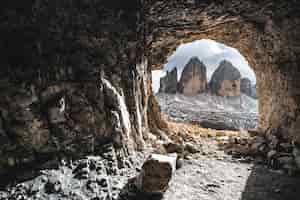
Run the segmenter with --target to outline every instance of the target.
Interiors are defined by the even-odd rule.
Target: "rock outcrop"
[[[178,91],[183,94],[185,95],[192,96],[205,91],[207,88],[207,79],[206,66],[197,58],[199,57],[194,57],[189,60],[189,61],[184,68],[179,82],[178,85]]]
[[[210,81],[210,89],[212,93],[222,96],[240,96],[240,81],[241,75],[238,69],[233,66],[229,61],[223,60],[219,65],[219,66],[213,74]]]
[[[168,155],[170,156],[165,155],[155,154],[150,155],[143,165],[140,173],[137,177],[136,180],[136,186],[143,192],[150,194],[160,194],[164,193],[167,189],[172,176],[176,169],[177,154],[175,153],[173,154]]]
[[[177,72],[177,68],[175,67],[170,73],[168,70],[166,76],[161,78],[160,81],[160,85],[159,92],[166,93],[176,93],[177,91],[177,83],[178,77]]]
[[[113,146],[113,144],[108,144],[103,146],[100,154],[96,156],[90,156],[84,157],[79,160],[73,161],[64,160],[57,163],[55,169],[49,169],[43,170],[36,178],[27,179],[21,183],[4,191],[0,191],[0,199],[6,200],[11,199],[38,199],[42,200],[53,199],[117,199],[121,198],[123,189],[126,185],[129,177],[135,176],[137,172],[134,166],[142,164],[142,160],[137,163],[133,161],[133,157],[128,157],[124,160],[119,160],[120,156]]]
[[[251,96],[251,92],[252,88],[251,81],[249,78],[242,78],[240,82],[240,88],[241,92],[249,96]]]
[[[253,86],[250,79],[248,78],[242,78],[241,81],[241,88],[240,88],[242,93],[246,94],[248,96],[253,98],[257,98],[256,93],[256,87],[255,83]]]

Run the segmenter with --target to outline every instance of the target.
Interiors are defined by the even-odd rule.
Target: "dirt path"
[[[213,158],[207,158],[203,157],[196,160],[184,161],[184,167],[178,170],[173,180],[172,181],[169,189],[165,195],[164,199],[167,200],[175,199],[186,200],[232,200],[236,200],[240,199],[242,193],[245,187],[247,178],[250,175],[252,166],[251,164],[245,164],[237,163],[226,161],[220,161]]]
[[[210,146],[212,150],[208,155],[193,155],[192,160],[185,160],[182,168],[177,171],[170,184],[170,187],[163,197],[163,200],[238,200],[300,200],[300,192],[299,188],[300,182],[300,177],[291,177],[280,171],[276,171],[269,169],[263,165],[258,165],[253,162],[247,162],[239,159],[235,159],[228,156]]]

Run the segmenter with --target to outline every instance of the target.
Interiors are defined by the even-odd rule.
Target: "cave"
[[[32,0],[24,2],[4,0],[0,9],[0,48],[1,52],[0,57],[0,168],[1,186],[12,186],[38,175],[37,171],[56,167],[62,163],[68,178],[78,181],[86,180],[90,172],[107,168],[103,173],[110,177],[117,177],[119,168],[127,169],[135,165],[131,158],[152,146],[158,153],[162,149],[161,141],[168,141],[172,130],[162,115],[161,110],[152,92],[151,81],[151,71],[162,69],[167,59],[180,44],[203,39],[211,39],[237,49],[245,57],[257,75],[257,94],[259,98],[259,121],[257,135],[271,141],[267,146],[270,158],[276,154],[275,150],[288,149],[288,158],[277,160],[280,164],[282,160],[300,166],[300,114],[299,76],[300,54],[300,6],[298,1],[270,0],[257,1],[253,0],[208,1],[192,0],[185,1],[179,0],[134,0],[127,2],[116,0],[51,0]],[[276,179],[271,179],[265,182],[284,184],[292,180],[292,186],[275,190],[287,199],[297,199],[297,186],[299,179],[282,175]],[[38,178],[40,185],[45,185],[46,194],[60,194],[64,187],[57,186],[57,182],[49,181],[61,176],[43,174],[49,179]],[[10,190],[0,194],[4,199],[15,198],[18,194],[23,195],[25,199],[39,193],[27,191],[37,189],[31,186],[24,189]],[[256,183],[254,173],[247,180],[248,186]],[[87,199],[92,199],[97,192],[86,192]],[[87,188],[92,191],[95,180],[90,180]],[[99,179],[96,185],[108,185],[105,180]],[[78,160],[90,155],[99,155],[101,160],[92,156],[84,160]],[[263,169],[258,168],[257,174],[267,175]],[[185,145],[188,150],[194,152],[190,145]],[[211,183],[206,187],[215,188]],[[246,195],[243,200],[251,199]],[[127,176],[119,176],[123,180]]]
[[[259,107],[260,116],[259,127],[261,131],[267,133],[276,132],[284,137],[297,138],[297,131],[292,128],[296,125],[295,121],[297,118],[297,103],[298,99],[296,82],[297,66],[296,52],[284,50],[286,45],[291,45],[291,50],[296,44],[297,38],[295,34],[295,40],[291,41],[292,36],[290,31],[283,31],[289,27],[282,11],[279,7],[273,8],[275,12],[273,15],[278,11],[278,17],[276,21],[264,11],[261,15],[252,13],[250,11],[243,16],[233,15],[229,18],[223,19],[227,11],[241,13],[243,5],[231,7],[231,3],[225,3],[228,7],[216,4],[219,14],[214,13],[216,8],[205,10],[205,13],[199,8],[184,10],[184,7],[173,5],[170,11],[167,6],[165,11],[168,15],[163,15],[164,12],[156,12],[152,8],[151,17],[149,20],[153,20],[152,24],[156,24],[153,29],[154,34],[150,49],[150,64],[153,69],[161,69],[166,59],[176,48],[180,44],[202,39],[211,39],[228,45],[237,49],[244,55],[255,72],[257,76],[257,93],[260,98]],[[204,24],[204,28],[198,28],[199,24]],[[175,14],[177,13],[184,13],[181,17]],[[280,6],[280,4],[271,4],[274,6]],[[161,5],[157,3],[158,9]],[[287,66],[291,66],[288,71]],[[157,21],[154,19],[162,19]]]

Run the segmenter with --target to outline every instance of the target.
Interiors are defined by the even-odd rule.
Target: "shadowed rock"
[[[251,80],[248,78],[242,78],[241,81],[241,92],[245,94],[250,97],[255,98],[257,98],[256,91],[256,84],[252,85]]]
[[[167,75],[166,76],[161,78],[160,81],[160,85],[159,92],[166,93],[176,93],[177,91],[177,69],[176,67],[170,72],[167,71]]]
[[[196,57],[192,57],[184,68],[180,80],[178,84],[178,91],[186,95],[192,96],[205,91],[207,87],[207,85],[206,66]]]
[[[220,64],[219,66],[213,74],[210,83],[210,88],[212,93],[222,96],[240,96],[240,81],[241,75],[238,69],[233,66],[232,63],[226,60],[223,60]]]
[[[257,96],[256,88],[256,84],[254,85],[252,85],[251,88],[251,97],[255,98],[255,99],[259,98]]]
[[[248,78],[242,78],[241,81],[241,92],[249,96],[251,96],[251,80]]]

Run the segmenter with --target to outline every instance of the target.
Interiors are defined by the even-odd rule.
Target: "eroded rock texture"
[[[166,61],[166,59],[179,45],[183,43],[201,39],[212,39],[238,49],[247,59],[250,65],[254,70],[257,76],[257,90],[259,99],[260,119],[260,127],[262,131],[270,133],[276,133],[290,139],[299,141],[300,135],[300,128],[296,124],[300,121],[299,108],[300,103],[299,94],[299,85],[300,39],[299,35],[300,31],[299,27],[300,21],[299,11],[300,7],[298,1],[259,1],[249,0],[243,1],[239,0],[221,1],[185,1],[175,0],[173,1],[148,1],[147,10],[147,18],[149,26],[148,38],[150,63],[153,69],[161,68]]]
[[[76,157],[97,152],[98,147],[109,142],[113,142],[115,146],[126,154],[134,149],[142,148],[144,142],[142,133],[147,127],[146,109],[148,100],[149,82],[147,63],[143,55],[143,35],[141,10],[139,1],[126,2],[114,0],[110,1],[102,0],[91,1],[79,0],[60,0],[48,1],[44,0],[20,2],[15,0],[2,2],[1,10],[0,31],[1,38],[0,73],[1,88],[0,101],[0,135],[1,139],[0,154],[0,176],[12,168],[24,167],[57,157],[64,156]]]
[[[140,174],[136,177],[135,183],[139,189],[140,190],[146,193],[153,194],[158,193],[162,194],[167,190],[169,182],[171,179],[176,169],[177,154],[175,152],[174,154],[170,154],[169,156],[157,154],[151,154],[148,158],[144,163],[141,170]]]
[[[245,77],[246,78],[242,78],[241,81],[240,85],[241,89],[240,87],[242,93],[246,94],[248,96],[253,98],[257,98],[256,93],[256,84],[252,85],[254,84],[252,84],[250,79]]]
[[[196,57],[192,57],[189,61],[184,68],[184,69],[181,75],[180,80],[178,83],[178,90],[179,92],[189,96],[192,96],[205,91],[207,88],[207,78],[206,67],[203,62],[202,62]]]
[[[210,82],[210,89],[212,93],[222,96],[227,96],[231,97],[236,96],[240,96],[240,91],[241,93],[240,86],[240,81],[241,75],[238,69],[234,67],[231,63],[231,62],[225,60],[221,62],[219,66],[216,70],[212,75]]]

